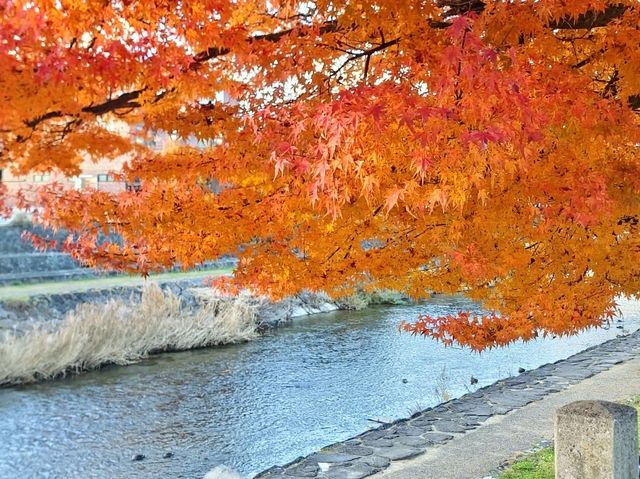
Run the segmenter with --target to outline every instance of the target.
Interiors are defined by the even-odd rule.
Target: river
[[[444,314],[462,309],[473,309],[475,305],[461,298],[436,297],[427,304],[370,308],[362,311],[328,313],[296,320],[291,327],[282,328],[251,343],[157,356],[128,367],[109,367],[91,373],[33,385],[0,390],[0,477],[4,479],[49,478],[123,478],[200,478],[215,465],[226,464],[249,476],[275,464],[283,464],[326,445],[378,426],[370,420],[399,418],[517,373],[519,367],[529,369],[562,359],[588,347],[640,327],[640,308],[637,303],[621,302],[625,320],[606,329],[591,330],[574,337],[538,340],[478,354],[398,332],[398,321],[415,319],[419,313]],[[135,454],[144,454],[145,460],[131,461]],[[471,375],[479,380],[475,386],[470,384]]]

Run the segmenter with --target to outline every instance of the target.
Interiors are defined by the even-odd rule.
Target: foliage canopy
[[[237,250],[241,261],[231,285],[253,287],[277,297],[308,289],[348,295],[355,287],[396,289],[421,298],[430,291],[467,294],[495,313],[421,319],[407,330],[480,349],[546,334],[572,333],[600,323],[615,312],[615,296],[640,292],[639,213],[640,5],[637,0],[526,0],[515,2],[480,0],[315,0],[197,0],[193,1],[125,0],[5,0],[0,3],[1,164],[21,172],[56,169],[73,176],[83,157],[131,156],[124,177],[142,180],[140,192],[109,193],[51,188],[41,196],[42,221],[77,233],[65,247],[94,264],[144,272],[180,262],[185,267]],[[161,131],[177,139],[172,147],[158,152],[143,143]],[[118,232],[124,244],[96,243],[100,232]],[[123,137],[112,128],[115,122],[131,126],[132,135]],[[215,195],[207,186],[210,179],[222,181],[224,189]]]

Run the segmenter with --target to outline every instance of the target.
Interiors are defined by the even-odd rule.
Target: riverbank
[[[98,368],[109,364],[126,365],[157,353],[183,351],[252,340],[269,330],[279,327],[299,317],[339,310],[361,309],[373,304],[404,304],[408,298],[393,292],[377,291],[370,294],[358,293],[340,300],[333,300],[324,293],[304,292],[276,302],[246,292],[234,297],[221,295],[211,288],[204,286],[206,279],[232,274],[231,267],[211,270],[156,275],[153,279],[135,277],[95,278],[83,281],[0,287],[0,386],[35,382]]]
[[[552,435],[553,412],[561,405],[579,399],[600,399],[617,400],[640,392],[640,331],[609,341],[581,352],[569,358],[501,381],[461,397],[415,414],[409,418],[397,421],[324,448],[317,452],[282,466],[273,467],[257,475],[256,478],[285,479],[307,478],[356,479],[372,476],[388,479],[477,479],[487,476],[498,464],[518,451],[527,449]]]
[[[18,302],[0,303],[0,311],[5,312],[5,324],[8,309],[14,326],[0,338],[0,386],[28,383],[55,378],[71,373],[79,373],[111,364],[127,365],[157,353],[181,351],[248,341],[256,338],[262,333],[296,317],[336,310],[340,307],[323,294],[302,294],[273,303],[262,297],[244,294],[234,297],[224,296],[207,287],[196,287],[188,279],[180,283],[169,283],[162,286],[153,282],[137,287],[85,291],[73,294],[30,297]]]

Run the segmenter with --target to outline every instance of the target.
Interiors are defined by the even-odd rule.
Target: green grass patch
[[[156,281],[174,281],[192,279],[231,274],[234,271],[232,267],[185,272],[171,272],[151,275],[147,278],[140,276],[131,276],[127,275],[75,280],[29,284],[14,286],[0,287],[0,300],[28,298],[32,296],[46,294],[57,294],[84,291],[95,289],[106,289],[123,286],[137,286],[145,284],[147,280]]]
[[[552,448],[545,448],[513,464],[509,469],[499,476],[502,479],[554,479],[554,452]]]
[[[508,469],[498,476],[498,479],[554,479],[554,452],[553,448],[545,448],[517,461]],[[634,407],[638,410],[640,419],[640,396],[636,396],[624,402]],[[640,444],[640,420],[639,423],[639,440],[638,444]]]

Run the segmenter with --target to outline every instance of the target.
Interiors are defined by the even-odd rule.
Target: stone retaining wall
[[[0,274],[36,272],[44,272],[64,270],[69,270],[80,267],[68,254],[57,252],[33,253],[17,253],[0,255]]]
[[[50,239],[65,240],[66,232],[53,233],[37,226],[29,225],[14,225],[12,226],[0,226],[0,286],[79,279],[103,276],[112,276],[120,273],[88,268],[76,261],[68,254],[56,251],[36,251],[30,242],[21,240],[22,235],[26,230]],[[207,261],[191,269],[192,271],[235,266],[238,259],[230,255],[224,255],[214,261]],[[171,271],[181,271],[180,265],[176,265]]]
[[[93,278],[105,276],[115,276],[119,274],[115,272],[100,272],[86,268],[73,268],[75,269],[59,270],[44,272],[33,272],[0,274],[0,286],[13,286],[29,284],[58,282]]]
[[[40,227],[31,225],[14,225],[10,226],[0,226],[0,254],[31,253],[35,252],[33,245],[30,242],[22,240],[22,236],[23,232],[28,231],[40,235],[49,239],[64,240],[67,236],[65,232],[52,233]]]
[[[67,234],[63,232],[53,233],[37,226],[29,225],[0,226],[0,286],[42,282],[62,281],[100,276],[106,274],[112,274],[84,267],[73,259],[70,255],[56,251],[36,251],[30,242],[22,240],[22,236],[25,231],[34,233],[50,239],[63,240]]]

